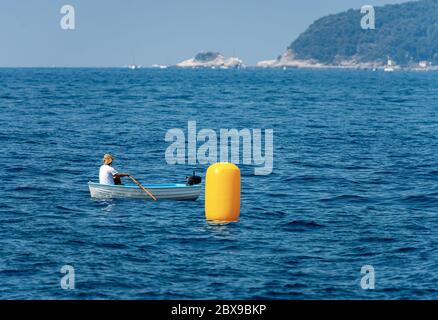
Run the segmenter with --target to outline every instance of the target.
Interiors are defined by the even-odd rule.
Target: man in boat
[[[100,184],[111,185],[121,185],[121,178],[124,177],[128,177],[131,175],[127,173],[118,173],[111,165],[114,159],[114,157],[110,154],[105,154],[103,157],[103,164],[100,168],[99,173],[99,182]]]

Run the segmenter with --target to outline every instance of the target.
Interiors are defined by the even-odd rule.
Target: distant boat
[[[165,69],[166,69],[169,67],[165,65],[155,64],[154,64],[153,63],[152,68]]]
[[[129,64],[127,67],[132,70],[140,69],[141,67],[141,65],[133,64]]]
[[[393,60],[392,61],[389,57],[386,65],[384,69],[385,72],[394,72],[395,70],[396,65]]]

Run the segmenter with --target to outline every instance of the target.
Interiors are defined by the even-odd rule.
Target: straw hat
[[[114,158],[114,156],[108,153],[104,155],[103,158],[103,163],[107,165],[111,164],[113,162]]]

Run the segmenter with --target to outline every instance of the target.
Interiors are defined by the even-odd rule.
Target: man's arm
[[[113,177],[114,179],[124,177],[128,177],[131,175],[128,173],[117,173],[113,175]]]

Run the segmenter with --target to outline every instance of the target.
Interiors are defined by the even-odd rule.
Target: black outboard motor
[[[196,176],[195,171],[193,171],[193,175],[192,176],[188,176],[186,177],[187,185],[191,185],[189,186],[200,184],[202,182],[202,178],[200,176]]]

